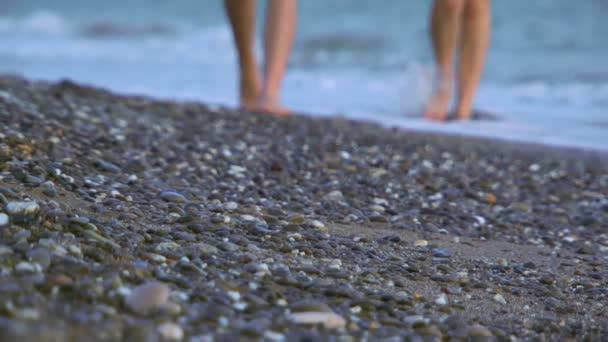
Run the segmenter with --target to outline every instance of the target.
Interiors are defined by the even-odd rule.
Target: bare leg
[[[255,55],[255,30],[256,8],[256,0],[225,0],[224,4],[233,32],[235,43],[237,48],[240,71],[240,105],[247,110],[254,110],[257,106],[257,102],[260,90],[260,78]]]
[[[456,114],[459,119],[470,119],[472,107],[473,99],[479,83],[489,43],[491,14],[490,16],[490,0],[466,0],[463,16],[461,45],[458,88],[459,90],[456,108]]]
[[[279,105],[279,94],[282,81],[287,63],[295,32],[297,3],[297,0],[268,0],[264,38],[264,82],[259,100],[260,109],[279,115],[285,115],[289,114],[289,110]]]
[[[433,6],[431,17],[431,35],[437,68],[438,71],[436,88],[427,106],[425,116],[429,119],[442,121],[446,119],[450,99],[453,80],[453,60],[459,34],[461,23],[461,16],[464,6],[464,0],[435,0]]]

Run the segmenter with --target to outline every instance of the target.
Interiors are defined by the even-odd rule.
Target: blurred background
[[[608,0],[525,0],[493,1],[493,35],[486,69],[477,98],[476,108],[496,113],[498,121],[455,122],[443,125],[421,119],[422,107],[430,88],[428,75],[432,69],[432,58],[428,34],[428,19],[431,1],[408,0],[302,0],[299,4],[299,20],[296,40],[283,90],[283,102],[289,107],[316,115],[342,115],[352,118],[378,121],[391,126],[437,131],[490,136],[563,145],[592,147],[608,150],[608,68],[605,63],[608,59]],[[224,15],[222,0],[116,0],[94,1],[68,0],[1,0],[0,5],[0,73],[20,74],[35,79],[55,80],[67,78],[123,92],[189,100],[193,99],[215,104],[236,106],[236,66],[231,34]],[[260,20],[265,2],[260,1]]]

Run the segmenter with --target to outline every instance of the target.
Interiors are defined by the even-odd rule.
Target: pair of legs
[[[491,14],[490,13],[490,0],[434,0],[431,16],[431,34],[438,75],[434,93],[427,106],[425,116],[429,119],[442,121],[447,118],[454,80],[454,61],[455,53],[458,49],[457,101],[454,111],[456,118],[466,120],[471,118],[473,99],[479,83],[489,43]]]
[[[240,70],[240,105],[245,109],[255,111],[262,111],[280,115],[286,115],[290,112],[279,104],[279,98],[280,88],[294,36],[295,31],[297,2],[293,0],[268,0],[265,22],[264,35],[264,59],[263,76],[260,75],[255,55],[255,44],[256,0],[224,0],[225,8],[232,28],[237,51]]]

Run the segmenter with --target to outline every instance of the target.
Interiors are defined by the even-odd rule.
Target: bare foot
[[[472,120],[472,112],[471,105],[459,104],[458,104],[456,108],[455,116],[457,120],[461,120],[465,121]]]
[[[461,120],[466,121],[472,120],[472,114],[469,110],[468,112],[456,112],[456,114],[455,116],[457,120]]]
[[[259,75],[256,69],[252,71],[247,72],[241,71],[240,90],[240,108],[250,111],[257,110],[258,98],[261,87],[261,83]]]
[[[428,103],[425,110],[425,117],[430,120],[441,121],[445,121],[447,118],[452,85],[451,84],[451,79],[446,79],[439,81]]]
[[[276,99],[270,99],[262,97],[258,100],[258,106],[257,110],[263,112],[272,114],[278,116],[288,116],[291,114],[291,110],[279,104]]]

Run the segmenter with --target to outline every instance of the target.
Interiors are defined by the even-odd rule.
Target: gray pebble
[[[176,192],[170,191],[165,191],[160,194],[160,198],[164,200],[164,201],[176,203],[183,203],[187,202],[187,199],[182,195]]]
[[[4,213],[0,213],[0,227],[4,227],[4,226],[8,225],[9,221],[9,216]]]
[[[139,286],[134,289],[125,300],[125,303],[130,309],[139,314],[145,314],[167,302],[169,295],[170,288],[165,284],[157,282],[150,282]]]

